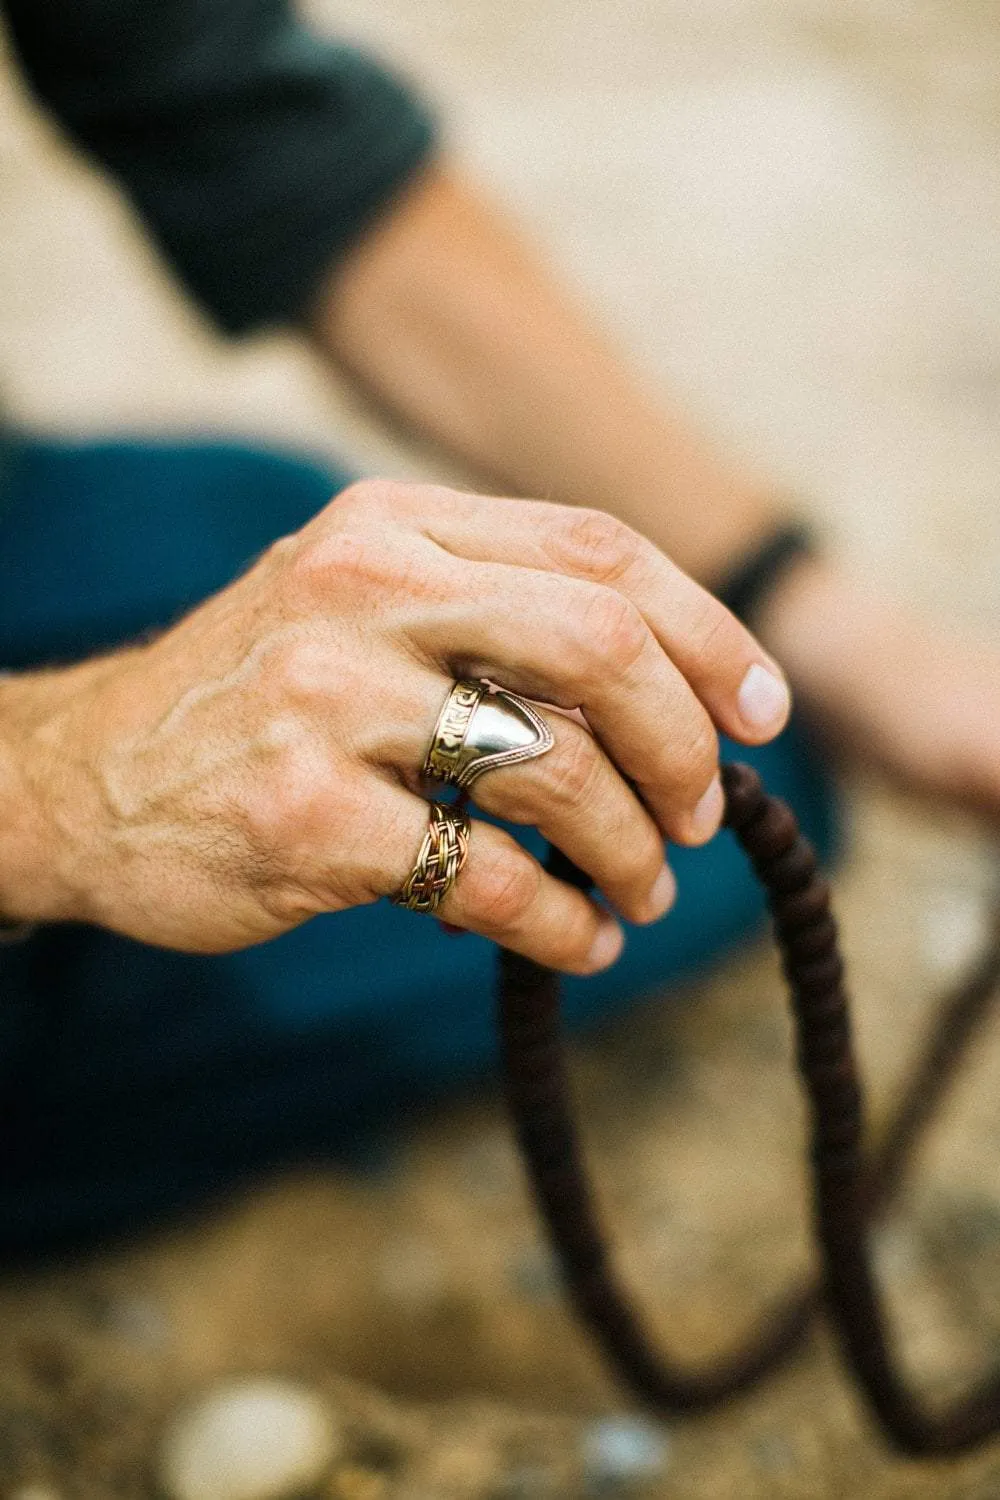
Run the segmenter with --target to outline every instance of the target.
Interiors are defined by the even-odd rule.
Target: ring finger
[[[515,823],[534,826],[592,879],[616,910],[630,921],[644,923],[662,916],[672,903],[675,889],[673,877],[665,862],[663,838],[655,822],[588,730],[568,716],[534,706],[550,730],[555,744],[545,753],[517,764],[491,769],[476,778],[470,794],[483,810]],[[411,781],[428,753],[437,717],[448,689],[438,678],[429,676],[420,682],[423,712],[414,707],[408,718],[416,731],[396,748],[397,765]]]
[[[578,974],[591,974],[611,965],[620,953],[624,936],[615,919],[588,896],[552,876],[504,830],[479,821],[470,822],[467,857],[442,897],[437,915],[449,923],[476,933],[548,967]],[[383,894],[396,895],[415,867],[428,825],[428,804],[401,789],[387,790],[379,809],[378,826],[391,843],[392,855],[386,868],[389,884],[375,886]]]

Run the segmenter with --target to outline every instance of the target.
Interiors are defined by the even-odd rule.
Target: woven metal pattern
[[[393,898],[395,904],[423,913],[434,913],[458,876],[467,858],[470,827],[468,815],[460,808],[431,801],[429,824],[412,872],[401,889]]]

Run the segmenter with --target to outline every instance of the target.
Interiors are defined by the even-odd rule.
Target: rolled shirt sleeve
[[[432,153],[435,127],[427,107],[391,72],[350,46],[323,40],[295,18],[285,0],[0,0],[6,7],[14,42],[30,84],[72,137],[117,177],[135,201],[159,244],[197,299],[231,332],[299,318],[328,270]]]

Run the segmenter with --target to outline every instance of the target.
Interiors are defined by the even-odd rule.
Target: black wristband
[[[803,557],[815,555],[816,547],[812,530],[804,523],[794,522],[783,526],[770,534],[759,547],[735,567],[714,590],[718,598],[744,623],[750,625],[775,587],[791,566]]]

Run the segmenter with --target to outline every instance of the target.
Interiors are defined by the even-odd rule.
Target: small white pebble
[[[340,1448],[331,1416],[316,1394],[286,1381],[246,1378],[218,1387],[175,1419],[165,1437],[161,1450],[160,1477],[162,1487],[171,1500],[279,1500],[316,1484]]]
[[[670,1456],[670,1439],[664,1429],[652,1421],[639,1417],[610,1417],[590,1424],[583,1437],[583,1455],[586,1474],[590,1488],[600,1491],[608,1488],[623,1487],[655,1477],[666,1469]]]

